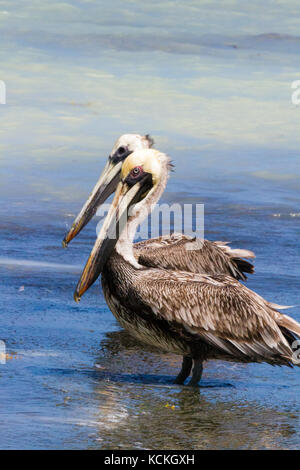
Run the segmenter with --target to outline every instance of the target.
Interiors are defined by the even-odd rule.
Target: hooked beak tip
[[[65,237],[62,242],[62,246],[63,248],[67,248],[68,247],[68,243]]]
[[[81,299],[81,297],[77,292],[76,290],[74,294],[74,299],[76,303],[79,303]]]

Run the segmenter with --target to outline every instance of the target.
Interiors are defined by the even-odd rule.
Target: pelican
[[[255,257],[254,253],[248,250],[231,249],[226,242],[215,242],[203,240],[198,245],[194,244],[193,249],[186,250],[186,247],[195,239],[189,236],[176,233],[140,242],[134,244],[134,255],[140,264],[150,267],[161,267],[167,269],[178,269],[186,271],[210,274],[227,274],[244,281],[248,278],[245,273],[254,273],[254,266],[243,258],[251,259]],[[148,135],[143,136],[135,134],[125,134],[120,137],[114,145],[105,167],[90,196],[78,215],[63,242],[64,248],[79,233],[95,214],[98,208],[115,190],[120,179],[120,175],[123,162],[135,151],[152,148],[154,140]]]
[[[178,384],[183,384],[193,368],[192,377],[188,385],[197,386],[202,374],[204,360],[219,359],[240,362],[264,362],[274,365],[299,365],[300,357],[295,357],[292,347],[293,343],[300,334],[300,324],[290,317],[279,312],[280,306],[267,301],[232,277],[224,274],[210,275],[179,270],[169,270],[159,267],[148,267],[141,264],[134,254],[133,241],[137,227],[151,210],[152,205],[158,201],[165,188],[170,167],[170,159],[165,154],[153,149],[143,149],[134,152],[123,162],[120,180],[112,204],[75,290],[74,297],[76,302],[101,274],[103,291],[107,304],[121,325],[138,339],[162,349],[183,356],[182,368],[175,381]]]

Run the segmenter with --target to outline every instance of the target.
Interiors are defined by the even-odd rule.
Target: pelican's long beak
[[[65,248],[68,244],[82,229],[91,219],[95,214],[99,206],[104,203],[107,198],[115,191],[120,178],[120,174],[122,166],[122,162],[115,164],[110,161],[108,161],[100,177],[91,194],[73,223],[70,230],[63,240],[63,245]]]
[[[151,174],[146,174],[144,178],[131,187],[125,182],[120,182],[117,188],[117,190],[109,211],[104,222],[91,253],[86,264],[76,288],[74,295],[75,302],[78,302],[87,289],[95,282],[101,273],[120,236],[126,225],[129,214],[129,209],[135,204],[140,201],[143,196],[147,193],[152,186],[152,178]]]

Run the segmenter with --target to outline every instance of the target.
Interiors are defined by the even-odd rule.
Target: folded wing
[[[292,322],[287,322],[286,317],[276,310],[270,303],[229,276],[211,276],[181,272],[173,272],[164,270],[150,269],[139,274],[135,282],[135,293],[143,302],[149,306],[157,317],[167,320],[171,324],[179,324],[190,333],[212,346],[241,361],[267,362],[273,364],[291,364],[293,352],[291,348],[291,342],[295,339],[294,332],[300,331],[300,325],[294,320],[290,319],[293,323],[294,329],[287,328]]]
[[[214,242],[207,240],[199,240],[185,235],[177,234],[163,236],[140,242],[134,245],[135,255],[140,263],[144,266],[162,268],[170,270],[181,270],[196,273],[203,273],[211,275],[220,274],[229,275],[236,279],[245,281],[247,278],[245,273],[254,273],[254,266],[244,258],[252,259],[255,258],[254,253],[248,250],[231,249],[226,242]]]

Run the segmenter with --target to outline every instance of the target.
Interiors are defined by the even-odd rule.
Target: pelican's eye
[[[120,148],[119,146],[117,153],[121,156],[126,153],[126,148],[121,146]]]
[[[126,157],[132,153],[126,146],[120,146],[114,153],[110,158],[111,162],[112,162],[115,164],[116,164],[123,161]]]
[[[128,184],[129,187],[131,187],[139,182],[145,178],[145,177],[149,174],[145,172],[142,166],[136,166],[131,170],[127,176],[124,181]],[[151,176],[150,173],[149,176]]]
[[[138,178],[141,174],[142,176],[143,170],[144,169],[140,166],[136,166],[138,167],[133,168],[130,173],[130,176],[133,178]]]

